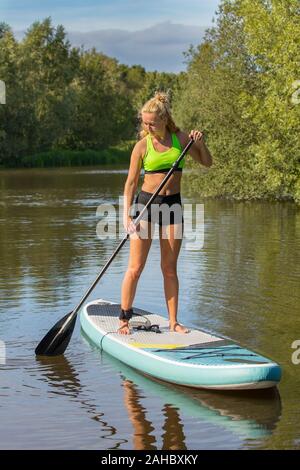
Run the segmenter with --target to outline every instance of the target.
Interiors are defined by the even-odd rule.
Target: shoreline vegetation
[[[134,145],[134,141],[122,142],[119,146],[114,146],[101,150],[87,149],[81,150],[55,149],[43,152],[37,153],[31,156],[26,156],[20,159],[18,166],[14,166],[14,168],[39,168],[64,167],[98,165],[117,164],[129,164],[130,160],[130,156]]]
[[[299,46],[300,28],[298,0],[220,0],[213,27],[208,29],[200,44],[185,52],[186,71],[178,74],[146,71],[141,65],[126,66],[94,49],[72,48],[63,25],[53,26],[50,17],[32,24],[21,41],[17,41],[9,25],[0,22],[0,80],[5,83],[6,95],[5,104],[0,104],[0,168],[20,168],[101,165],[129,162],[130,153],[136,139],[138,125],[137,114],[142,104],[159,89],[170,93],[175,121],[182,130],[201,129],[215,161],[209,170],[198,169],[196,163],[188,159],[188,168],[195,168],[195,174],[188,175],[188,189],[205,197],[230,198],[237,200],[291,200],[300,205],[300,79],[299,74],[300,52]]]

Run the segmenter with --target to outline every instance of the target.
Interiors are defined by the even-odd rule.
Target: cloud
[[[185,69],[183,53],[188,50],[191,44],[197,45],[201,42],[206,28],[202,27],[179,24],[175,24],[170,22],[163,22],[143,30],[131,32],[131,31],[113,29],[94,31],[88,33],[76,32],[69,32],[68,35],[71,44],[78,47],[83,45],[86,50],[94,47],[99,51],[116,58],[122,63],[129,65],[140,64],[147,70],[153,70],[171,72],[178,72]]]
[[[0,0],[1,8],[1,18],[15,29],[22,30],[35,21],[40,21],[51,15],[54,24],[63,24],[69,31],[81,31],[85,32],[116,28],[131,31],[144,28],[148,28],[154,24],[169,21],[179,22],[185,25],[198,25],[203,26],[210,25],[218,4],[221,0],[150,0],[109,0],[42,0]]]
[[[123,29],[107,29],[87,32],[71,31],[67,32],[69,40],[73,46],[78,47],[84,46],[85,51],[94,47],[98,51],[115,58],[121,63],[128,65],[141,65],[148,71],[174,72],[176,73],[185,69],[184,58],[183,53],[187,51],[191,45],[198,45],[203,38],[206,28],[199,26],[193,26],[181,24],[176,24],[169,21],[166,21],[138,31],[130,31]],[[24,32],[15,32],[15,37],[19,40],[24,36]]]

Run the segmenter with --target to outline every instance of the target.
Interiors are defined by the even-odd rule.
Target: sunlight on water
[[[242,203],[226,201],[205,201],[205,235],[204,248],[189,252],[183,243],[178,265],[180,284],[180,321],[233,339],[281,364],[284,372],[279,389],[244,393],[216,393],[180,388],[146,378],[91,345],[81,331],[78,323],[65,357],[36,359],[34,349],[41,338],[57,320],[73,309],[117,246],[117,240],[100,240],[97,236],[97,207],[102,203],[115,204],[122,193],[127,170],[104,168],[50,170],[21,170],[0,172],[1,265],[0,288],[0,352],[5,350],[5,359],[0,359],[0,448],[45,449],[206,449],[299,448],[300,425],[298,392],[300,384],[299,374],[300,366],[292,363],[292,343],[300,338],[299,322],[300,278],[300,215],[292,203]],[[134,305],[167,316],[160,265],[159,242],[155,239],[139,284]],[[91,299],[100,297],[116,302],[120,302],[120,288],[128,260],[128,245],[125,245],[91,295]],[[202,204],[202,200],[190,200],[183,195],[183,202]]]

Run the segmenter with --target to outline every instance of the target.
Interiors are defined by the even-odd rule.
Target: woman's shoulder
[[[137,153],[142,157],[145,155],[147,147],[147,137],[143,137],[143,138],[136,142],[135,146],[134,147],[133,151]]]
[[[188,140],[188,135],[184,132],[180,130],[179,130],[175,133],[182,147],[184,147],[187,145],[189,138]]]

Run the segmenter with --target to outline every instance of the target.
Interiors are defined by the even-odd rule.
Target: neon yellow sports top
[[[177,136],[175,133],[171,133],[172,141],[172,147],[168,150],[164,152],[159,152],[154,149],[152,141],[150,134],[147,135],[147,147],[146,152],[143,158],[143,167],[146,173],[161,173],[168,172],[173,164],[178,158],[182,152],[181,145]],[[182,171],[184,164],[184,159],[182,159],[177,170],[175,171]]]

